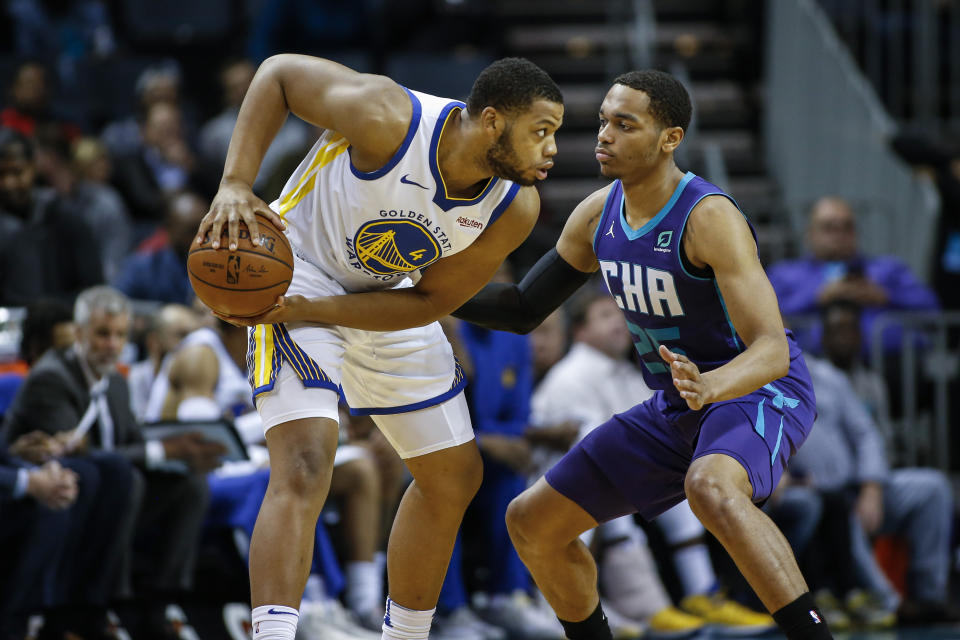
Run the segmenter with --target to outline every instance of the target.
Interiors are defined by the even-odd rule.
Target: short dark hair
[[[836,299],[821,305],[818,310],[819,312],[821,323],[825,324],[833,312],[847,312],[854,316],[859,323],[862,312],[862,306],[852,300],[842,299]]]
[[[53,345],[53,331],[56,325],[62,323],[72,322],[73,314],[70,305],[64,301],[53,299],[41,299],[29,304],[26,309],[26,315],[21,326],[21,336],[20,353],[23,360],[31,364]]]
[[[498,60],[486,67],[476,79],[467,100],[467,112],[477,116],[486,106],[491,106],[500,111],[510,112],[524,109],[538,99],[543,99],[563,105],[562,94],[553,79],[542,69],[526,59],[513,57]]]
[[[28,138],[19,132],[13,129],[0,127],[0,159],[8,160],[13,158],[17,155],[31,162],[34,156],[34,145]]]
[[[650,99],[649,110],[652,116],[665,127],[679,127],[686,131],[692,116],[692,106],[689,94],[683,85],[674,76],[661,71],[649,69],[631,71],[618,76],[613,82],[646,93]]]
[[[572,298],[570,298],[566,305],[566,309],[570,324],[571,330],[576,330],[586,325],[589,312],[594,303],[599,300],[609,298],[609,294],[598,277],[593,279],[580,288]]]

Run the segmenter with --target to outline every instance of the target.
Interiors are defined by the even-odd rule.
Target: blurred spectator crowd
[[[8,37],[0,72],[7,81],[0,111],[0,337],[0,511],[0,638],[177,638],[197,637],[206,622],[191,613],[198,603],[245,601],[247,547],[269,479],[267,454],[246,375],[247,332],[219,322],[195,301],[185,267],[185,254],[216,187],[240,104],[260,60],[281,48],[323,55],[374,34],[388,48],[432,3],[412,2],[406,11],[370,19],[368,3],[275,2],[204,2],[192,33],[180,33],[140,2],[14,0],[6,3]],[[939,470],[890,465],[891,416],[898,416],[898,384],[867,367],[873,323],[883,311],[934,311],[954,303],[954,234],[949,220],[938,281],[952,291],[932,290],[894,257],[870,255],[857,246],[856,211],[842,199],[827,194],[811,207],[805,256],[768,267],[785,316],[805,315],[812,321],[796,328],[818,393],[818,421],[777,492],[764,507],[785,532],[833,628],[886,628],[898,623],[957,622],[950,595],[955,507],[949,479]],[[488,331],[450,318],[443,325],[470,382],[466,391],[485,467],[484,485],[467,514],[442,591],[433,637],[486,640],[562,638],[562,632],[513,549],[503,521],[507,504],[591,429],[650,396],[635,361],[631,337],[614,300],[595,281],[527,337]],[[586,541],[599,560],[601,592],[617,637],[690,633],[708,626],[753,633],[774,625],[684,502],[651,523],[628,517],[602,525]],[[385,592],[385,545],[392,518],[410,476],[371,421],[344,410],[330,502],[317,525],[313,566],[301,609],[302,638],[377,638]],[[290,116],[268,152],[254,189],[269,202],[317,136],[312,126]],[[442,24],[431,34],[407,38],[480,42],[486,30],[480,20],[467,33]],[[881,335],[883,357],[896,361],[907,341],[895,324]],[[250,611],[241,605],[221,616],[236,638],[245,637]],[[947,189],[956,182],[955,159],[940,172]],[[215,51],[214,64],[186,65],[191,56]],[[175,57],[159,55],[178,37],[183,40]],[[143,62],[132,68],[120,61],[131,51]],[[507,264],[497,277],[515,277]]]
[[[247,330],[222,323],[199,304],[141,305],[109,285],[85,288],[72,305],[52,297],[26,306],[19,356],[0,368],[3,445],[0,449],[0,595],[0,625],[7,637],[114,638],[121,629],[133,638],[184,638],[207,631],[193,613],[203,604],[245,601],[247,548],[269,480],[268,457],[245,371]],[[470,384],[466,392],[486,470],[482,487],[467,513],[441,595],[433,637],[469,639],[562,638],[562,632],[511,546],[503,520],[508,503],[590,430],[653,393],[644,385],[628,328],[613,298],[594,280],[528,336],[490,331],[449,318],[442,322]],[[765,510],[783,528],[826,615],[837,629],[958,621],[949,595],[954,499],[945,473],[929,468],[890,468],[878,406],[888,401],[884,380],[862,365],[863,309],[851,300],[833,300],[820,305],[822,357],[807,357],[818,398],[817,424]],[[716,626],[728,633],[754,633],[772,628],[772,621],[684,501],[650,524],[629,516],[604,524],[585,540],[598,558],[604,606],[619,637],[687,633]],[[330,502],[317,525],[313,565],[301,609],[303,638],[377,638],[385,593],[385,547],[391,520],[410,476],[369,418],[352,416],[344,406]],[[250,610],[230,604],[234,629],[241,635]],[[514,279],[507,264],[496,277]]]

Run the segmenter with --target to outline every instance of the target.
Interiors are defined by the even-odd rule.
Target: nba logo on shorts
[[[237,284],[239,280],[240,266],[240,256],[228,256],[226,279],[227,284]]]
[[[820,624],[822,621],[820,617],[815,610],[809,610],[809,613],[815,624]]]

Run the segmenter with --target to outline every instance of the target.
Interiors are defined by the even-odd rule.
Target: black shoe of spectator
[[[79,637],[86,640],[85,623],[86,612],[84,608],[76,606],[61,606],[43,612],[43,623],[37,635],[35,640],[68,640]]]
[[[118,640],[120,627],[111,623],[106,609],[73,606],[54,610],[45,615],[44,623],[38,635],[36,640],[69,640],[80,637],[84,640]]]
[[[956,608],[945,603],[922,601],[906,601],[900,607],[897,614],[898,623],[904,626],[924,626],[956,624],[960,623],[960,612]]]
[[[65,640],[67,632],[67,628],[64,620],[55,615],[46,614],[44,617],[44,622],[36,637],[36,640]]]
[[[122,637],[126,636],[125,631],[119,618],[114,614],[104,609],[93,609],[86,616],[82,627],[77,629],[78,633],[85,640],[117,640]]]
[[[147,606],[143,616],[137,633],[135,637],[138,640],[180,640],[179,628],[175,628],[166,615],[167,604],[153,604]]]
[[[182,608],[175,604],[162,604],[158,605],[148,605],[142,620],[140,631],[136,636],[136,640],[181,640],[185,637],[193,637],[192,630]],[[185,631],[190,635],[183,635]]]

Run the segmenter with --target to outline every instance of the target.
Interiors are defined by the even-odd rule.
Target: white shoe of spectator
[[[615,640],[622,640],[642,637],[645,633],[646,625],[642,622],[629,618],[618,613],[614,607],[601,600],[604,612],[607,617],[609,625],[611,629],[612,635]]]
[[[491,624],[505,629],[510,636],[530,640],[560,640],[565,637],[562,627],[556,617],[536,605],[531,597],[522,591],[517,591],[512,594],[497,594],[490,599],[489,604],[478,612],[481,618]]]
[[[506,640],[508,635],[506,630],[482,620],[469,606],[465,605],[458,608],[448,615],[440,617],[443,621],[441,626],[454,626],[460,628],[465,628],[473,630],[479,633],[483,640]]]
[[[349,612],[350,617],[358,624],[369,631],[373,631],[379,634],[381,633],[384,616],[383,608],[362,613],[354,611]]]
[[[170,626],[174,631],[178,640],[199,640],[199,636],[194,629],[189,623],[185,613],[179,605],[173,604],[168,604],[165,610],[165,616]]]
[[[611,609],[631,620],[646,620],[672,604],[661,582],[656,569],[656,565],[647,545],[631,540],[605,548],[599,564],[599,581],[601,593],[605,594],[605,601],[609,606],[603,607],[609,617]]]
[[[331,600],[316,602],[302,602],[300,610],[300,617],[297,633],[297,640],[379,640],[382,634],[375,632],[366,629],[359,625],[337,600]]]
[[[454,616],[459,609],[449,615],[435,615],[432,624],[429,636],[431,640],[486,640],[485,634],[467,617],[462,615]]]

